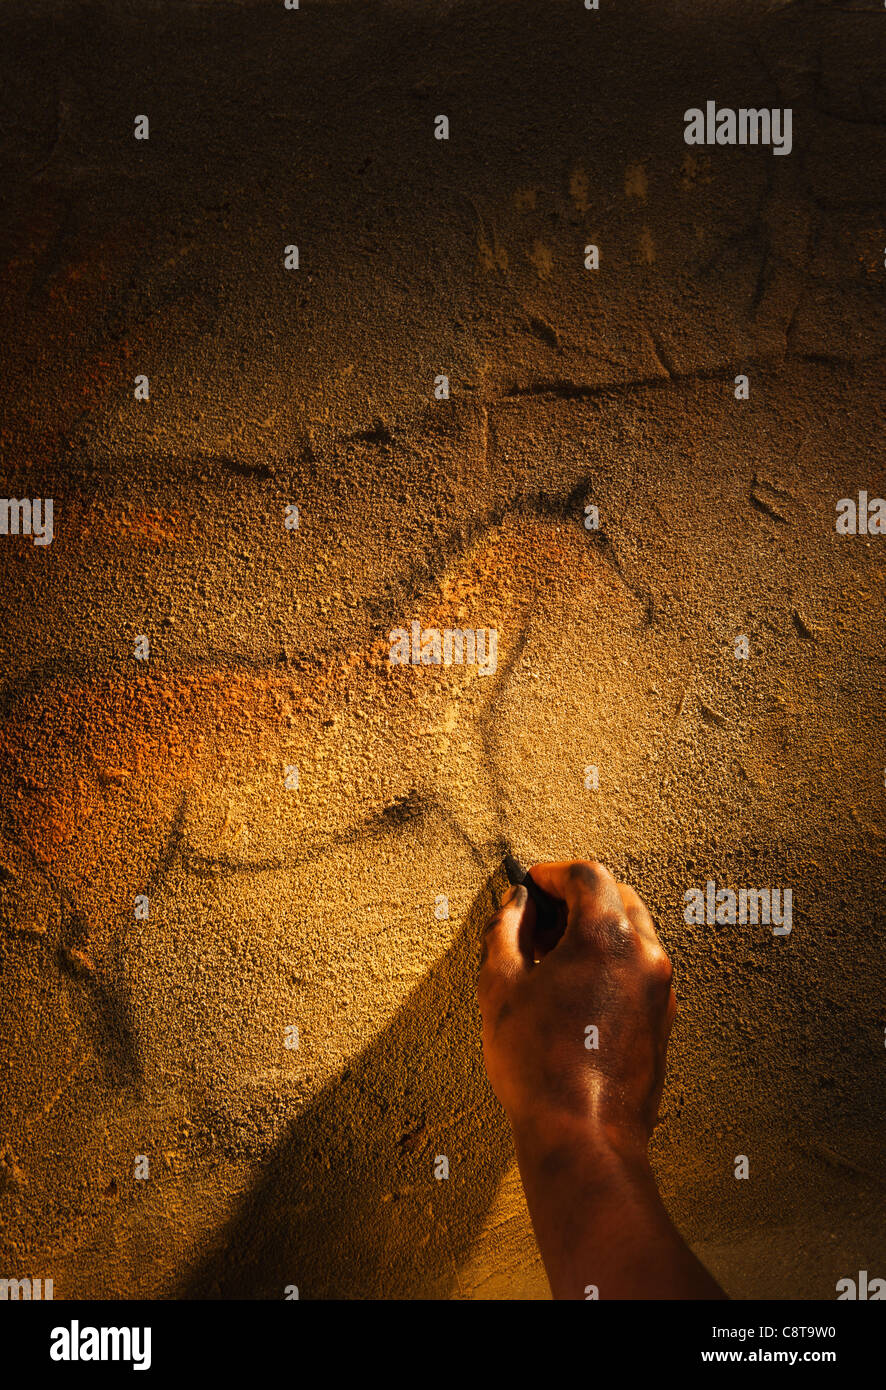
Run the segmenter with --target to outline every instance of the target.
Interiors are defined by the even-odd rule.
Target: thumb
[[[524,885],[515,885],[506,894],[500,908],[491,918],[483,934],[481,957],[481,973],[488,981],[495,977],[515,978],[529,971],[533,963],[532,944],[536,913],[535,905]]]

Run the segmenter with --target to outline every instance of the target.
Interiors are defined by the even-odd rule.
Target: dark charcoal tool
[[[541,888],[533,879],[530,873],[513,854],[507,854],[502,862],[510,885],[521,884],[525,886],[535,905],[537,914],[536,937],[545,950],[551,949],[559,939],[565,929],[566,919],[565,904]]]

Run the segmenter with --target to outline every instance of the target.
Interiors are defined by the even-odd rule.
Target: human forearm
[[[587,1129],[550,1123],[528,1123],[514,1129],[517,1156],[532,1221],[553,1294],[558,1299],[583,1299],[594,1296],[589,1290],[596,1289],[601,1299],[724,1299],[724,1293],[686,1245],[668,1217],[660,1198],[643,1144],[635,1143],[617,1145]]]

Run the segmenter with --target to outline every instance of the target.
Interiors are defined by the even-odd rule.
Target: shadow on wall
[[[414,990],[393,1022],[310,1103],[266,1165],[213,1249],[188,1272],[172,1294],[181,1298],[284,1298],[287,1286],[296,1285],[301,1298],[391,1298],[459,1296],[458,1271],[478,1233],[513,1153],[511,1130],[486,1078],[482,1057],[476,987],[481,929],[496,900],[490,878],[473,901],[466,923],[449,950]],[[449,1161],[449,1178],[435,1179],[435,1161],[440,1154]]]

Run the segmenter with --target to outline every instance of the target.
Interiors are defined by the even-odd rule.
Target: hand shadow
[[[284,1298],[287,1286],[296,1285],[301,1299],[445,1298],[458,1291],[458,1268],[476,1237],[513,1153],[510,1127],[488,1083],[483,1065],[476,988],[481,930],[496,901],[491,877],[473,900],[466,923],[448,951],[429,971],[382,1034],[331,1081],[297,1118],[214,1245],[183,1277],[173,1295],[182,1298]],[[448,1159],[449,1178],[435,1179],[435,1159]]]

